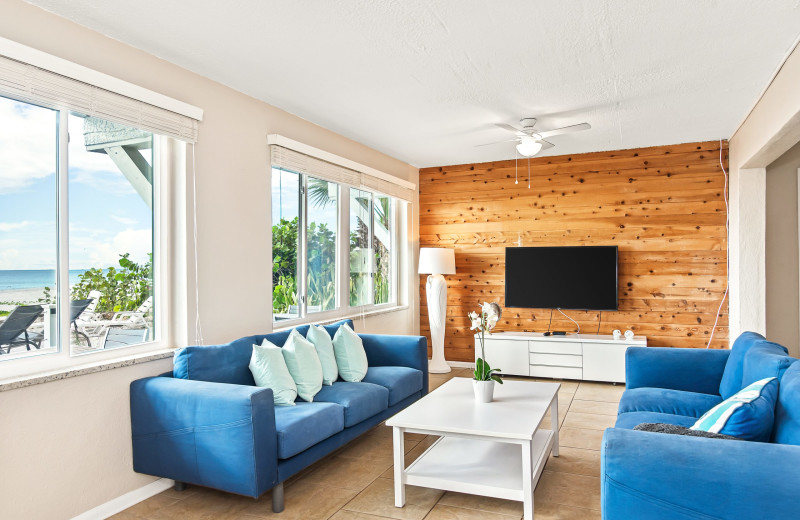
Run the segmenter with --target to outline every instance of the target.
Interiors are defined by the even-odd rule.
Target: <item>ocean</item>
[[[0,290],[11,290],[41,288],[47,286],[54,287],[56,277],[55,270],[0,270]],[[70,286],[78,283],[80,275],[87,270],[69,270],[69,280]]]

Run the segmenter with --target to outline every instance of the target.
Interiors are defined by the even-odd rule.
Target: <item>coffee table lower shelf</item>
[[[523,469],[522,450],[526,446],[510,439],[502,441],[479,439],[470,436],[453,436],[447,435],[442,437],[409,466],[403,470],[404,484],[524,502]],[[553,431],[538,429],[531,444],[531,466],[533,487],[537,483],[552,448],[554,439]]]

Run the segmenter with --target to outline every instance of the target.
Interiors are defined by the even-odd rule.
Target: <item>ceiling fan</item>
[[[591,129],[591,125],[587,123],[583,123],[560,128],[546,131],[539,131],[535,129],[536,118],[524,118],[520,120],[522,128],[518,128],[507,124],[495,124],[499,127],[516,134],[515,138],[497,142],[477,146],[483,146],[515,141],[517,142],[516,149],[523,157],[532,157],[541,151],[556,146],[545,139],[553,136]]]

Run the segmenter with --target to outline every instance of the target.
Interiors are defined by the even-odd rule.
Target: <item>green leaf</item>
[[[491,375],[491,379],[500,384],[503,384],[503,380],[498,376]]]

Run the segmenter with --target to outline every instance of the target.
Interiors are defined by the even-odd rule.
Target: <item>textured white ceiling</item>
[[[551,138],[556,146],[541,155],[554,155],[728,138],[747,113],[800,33],[800,8],[797,0],[661,0],[565,0],[548,2],[528,0],[329,0],[325,1],[205,0],[183,1],[142,0],[30,0],[31,3],[248,94],[418,167],[506,159],[515,156],[512,143],[478,148],[477,144],[501,140],[510,135],[492,125],[496,122],[515,124],[523,116],[539,117],[539,128],[546,129],[587,121],[593,130]]]

